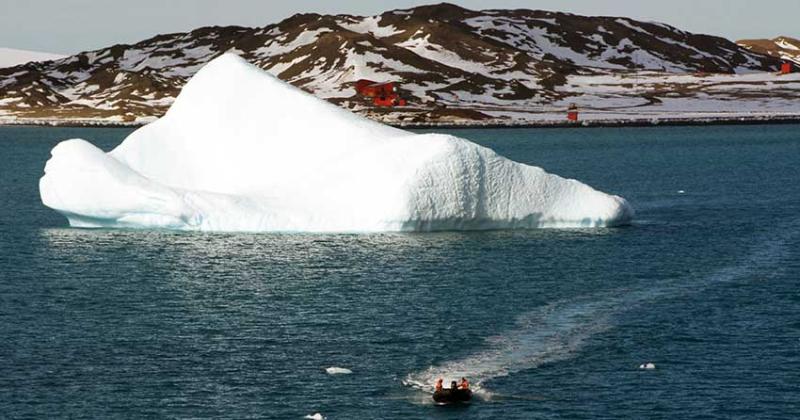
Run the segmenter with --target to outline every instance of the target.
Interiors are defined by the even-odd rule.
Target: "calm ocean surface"
[[[635,225],[619,229],[370,235],[212,234],[67,228],[66,219],[41,205],[37,186],[50,150],[59,140],[81,136],[109,151],[130,132],[120,129],[0,128],[0,418],[257,418],[300,419],[318,411],[330,419],[415,418],[539,418],[800,419],[800,125],[602,129],[462,130],[454,132],[510,157],[628,198],[638,212]],[[478,398],[467,407],[436,407],[421,388],[441,373],[466,374],[479,385]],[[351,375],[327,375],[328,366],[352,369]],[[656,363],[656,370],[637,369],[645,362]]]

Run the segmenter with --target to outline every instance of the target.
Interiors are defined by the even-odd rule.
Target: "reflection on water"
[[[520,309],[540,305],[554,296],[559,260],[579,259],[585,249],[600,248],[596,242],[613,242],[637,229],[630,229],[508,231],[464,233],[344,235],[187,233],[168,231],[56,229],[40,229],[32,239],[33,260],[40,263],[34,288],[42,313],[61,314],[59,323],[38,330],[54,339],[47,347],[28,343],[38,359],[52,360],[48,368],[74,373],[73,368],[60,367],[61,361],[79,365],[84,356],[95,359],[94,373],[81,382],[86,392],[101,392],[97,387],[114,380],[129,383],[142,376],[157,384],[173,407],[205,395],[190,385],[234,380],[228,387],[215,388],[214,394],[235,398],[243,387],[270,394],[275,399],[262,402],[266,406],[297,406],[299,395],[314,394],[316,403],[336,406],[342,394],[358,393],[358,382],[374,383],[380,391],[369,398],[379,405],[400,393],[401,402],[415,397],[400,385],[403,376],[458,348],[468,348],[514,324]],[[352,368],[356,379],[338,378],[335,385],[323,369],[332,365]],[[54,357],[61,348],[72,348],[79,343],[81,350],[65,358]],[[202,412],[213,413],[225,404],[209,399]],[[185,383],[174,389],[164,388],[164,381]],[[145,389],[136,395],[144,401],[153,401]],[[294,408],[282,412],[296,417]],[[451,320],[463,323],[457,329]]]
[[[352,258],[362,256],[366,258],[401,259],[411,254],[422,257],[432,251],[464,247],[465,242],[510,243],[517,241],[567,241],[616,234],[631,227],[621,228],[578,229],[548,229],[519,231],[348,234],[216,233],[180,232],[161,230],[120,230],[59,228],[39,230],[39,235],[48,246],[48,251],[67,258],[81,259],[96,253],[108,253],[135,248],[137,254],[141,253],[147,256],[173,257],[187,264],[202,264],[235,260],[237,264],[255,262],[326,266],[330,263],[336,263],[337,255],[345,254]]]

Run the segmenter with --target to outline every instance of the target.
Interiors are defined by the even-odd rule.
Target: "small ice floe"
[[[329,367],[325,369],[325,370],[327,374],[331,375],[348,374],[352,374],[352,372],[350,369],[339,367]]]
[[[314,420],[323,420],[327,419],[320,413],[318,412],[313,414],[307,415],[306,414],[305,419]]]
[[[656,369],[656,365],[654,363],[650,362],[644,364],[642,364],[638,367],[641,369],[646,370],[652,370]]]
[[[677,193],[680,194],[684,194],[687,193],[683,190],[678,190]]]

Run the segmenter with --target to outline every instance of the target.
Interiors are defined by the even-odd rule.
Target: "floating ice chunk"
[[[676,192],[679,194],[685,194],[685,191],[684,190],[680,190]]]
[[[639,367],[640,369],[647,370],[652,370],[656,369],[656,365],[654,363],[648,362],[650,363],[641,364]]]
[[[39,187],[43,203],[65,215],[73,227],[147,227],[210,231],[301,231],[324,232],[412,231],[611,226],[629,223],[634,212],[623,198],[602,193],[582,183],[552,175],[539,168],[516,163],[467,140],[440,134],[414,134],[370,121],[310,95],[254,67],[236,55],[226,54],[210,62],[189,81],[164,117],[136,131],[108,155],[83,140],[67,140],[54,148]]]
[[[350,369],[339,367],[329,367],[325,369],[327,374],[331,375],[348,374],[352,374],[352,372]]]
[[[317,413],[306,415],[305,418],[311,420],[323,420],[327,418],[322,415],[322,414],[317,412]]]

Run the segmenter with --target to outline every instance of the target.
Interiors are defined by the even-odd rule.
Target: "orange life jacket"
[[[463,389],[469,389],[469,382],[465,379],[466,380],[462,380],[460,387]]]
[[[435,385],[435,390],[438,391],[442,390],[443,388],[443,382],[442,380],[438,380]]]

